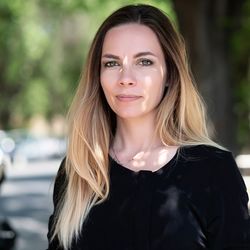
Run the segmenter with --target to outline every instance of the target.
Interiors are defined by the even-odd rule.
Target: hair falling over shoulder
[[[108,156],[110,144],[114,135],[115,127],[115,115],[108,106],[100,85],[100,61],[105,34],[113,27],[127,23],[138,23],[147,26],[153,30],[158,38],[166,59],[168,90],[158,108],[156,128],[163,143],[170,145],[177,145],[181,146],[203,144],[218,145],[211,140],[208,134],[205,108],[192,79],[188,66],[184,43],[168,18],[163,12],[153,6],[145,5],[130,5],[118,9],[105,20],[97,32],[91,45],[83,73],[75,96],[68,114],[68,143],[65,167],[68,182],[63,196],[60,200],[55,213],[52,239],[57,236],[64,249],[68,249],[74,239],[78,238],[82,226],[91,208],[96,204],[105,200],[109,193],[109,167]]]

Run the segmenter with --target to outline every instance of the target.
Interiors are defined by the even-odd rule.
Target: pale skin
[[[153,172],[158,170],[171,160],[179,147],[164,145],[161,141],[159,137],[155,132],[155,119],[158,105],[163,97],[164,90],[166,86],[166,67],[164,55],[157,37],[153,31],[148,27],[140,24],[133,23],[131,24],[124,24],[113,28],[108,31],[105,37],[102,51],[100,80],[103,90],[108,103],[117,116],[117,128],[114,140],[110,150],[110,155],[121,163],[125,167],[133,171],[147,170]]]

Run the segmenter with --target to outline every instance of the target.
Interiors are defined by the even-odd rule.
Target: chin
[[[135,115],[125,115],[117,114],[118,117],[124,119],[133,119],[138,118],[141,116]]]
[[[154,117],[156,113],[157,109],[149,109],[143,110],[141,109],[131,108],[129,109],[113,109],[114,113],[119,117],[123,119],[133,119],[150,117]]]
[[[139,113],[139,111],[137,112],[133,111],[133,113],[130,109],[131,112],[115,112],[117,116],[123,119],[134,119],[149,117],[154,113],[151,112],[144,112],[140,111]]]
[[[124,119],[131,119],[138,118],[144,115],[143,114],[143,113],[127,112],[117,112],[116,115],[121,118]]]

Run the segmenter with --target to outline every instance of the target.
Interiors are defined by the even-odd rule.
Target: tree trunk
[[[227,25],[230,17],[230,21],[237,15],[242,1],[237,1],[237,6],[232,7],[233,1],[227,0],[191,0],[187,1],[179,0],[173,0],[175,10],[177,15],[180,31],[185,39],[192,70],[199,89],[208,107],[208,114],[214,126],[215,140],[231,150],[235,153],[237,152],[236,133],[236,120],[233,111],[233,86],[231,74],[229,52],[230,33],[233,30]]]

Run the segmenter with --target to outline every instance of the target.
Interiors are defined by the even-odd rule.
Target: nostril
[[[132,82],[126,82],[122,81],[121,83],[120,81],[120,85],[129,85],[130,86],[135,84]]]

